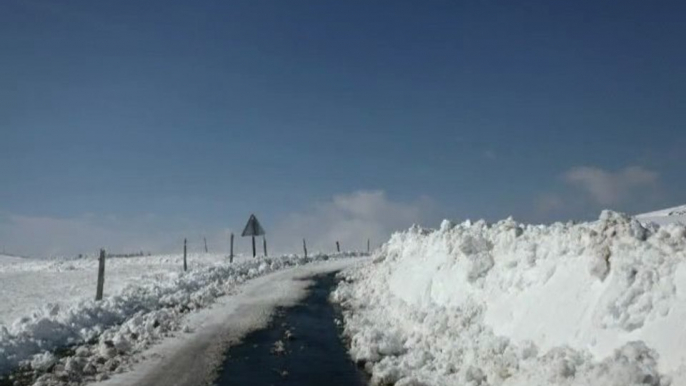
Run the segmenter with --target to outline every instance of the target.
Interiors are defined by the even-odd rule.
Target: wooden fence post
[[[183,258],[184,267],[184,271],[187,271],[187,239],[184,239]]]
[[[264,256],[266,257],[268,256],[267,247],[267,243],[266,236],[263,236],[263,240]]]
[[[208,253],[208,250],[206,237],[203,238],[204,240],[205,253]]]
[[[96,294],[96,301],[102,300],[103,294],[104,281],[105,269],[105,249],[100,249],[99,261],[98,274]]]
[[[306,241],[307,240],[303,239],[303,245],[304,253],[304,257],[307,258],[308,254],[307,250]]]
[[[233,261],[234,255],[234,235],[235,234],[231,233],[230,238],[230,263],[234,262]]]
[[[336,241],[336,244],[337,252],[341,253],[340,252],[340,245],[338,241]]]

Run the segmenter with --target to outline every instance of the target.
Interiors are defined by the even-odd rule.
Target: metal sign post
[[[253,257],[256,257],[256,253],[255,236],[264,236],[266,233],[253,213],[251,215],[242,233],[242,237],[251,236],[252,238],[252,247]],[[266,246],[265,248],[265,255],[266,253]]]

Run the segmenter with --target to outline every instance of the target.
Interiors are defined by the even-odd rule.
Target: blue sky
[[[287,1],[85,1],[12,0],[0,2],[0,206],[0,245],[17,253],[41,254],[86,252],[101,244],[116,249],[170,249],[181,235],[211,235],[218,245],[254,211],[284,251],[304,236],[320,240],[324,249],[336,238],[359,240],[369,233],[377,240],[414,222],[436,225],[440,218],[514,218],[531,222],[594,218],[603,207],[635,213],[686,202],[683,165],[686,160],[686,94],[685,5],[679,2],[611,1],[546,2],[472,1],[451,2]]]

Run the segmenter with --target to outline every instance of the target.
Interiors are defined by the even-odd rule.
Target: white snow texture
[[[395,234],[381,249],[372,262],[343,273],[345,279],[331,297],[345,307],[345,334],[350,338],[352,359],[365,363],[375,385],[506,385],[510,386],[561,385],[627,386],[632,385],[686,385],[686,228],[682,225],[643,225],[634,218],[605,210],[598,221],[580,224],[524,225],[509,219],[490,225],[483,221],[454,224],[445,220],[437,231],[412,227],[409,231]]]

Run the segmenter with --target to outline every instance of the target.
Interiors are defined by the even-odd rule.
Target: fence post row
[[[183,256],[184,271],[187,271],[187,239],[184,239]]]
[[[105,250],[100,248],[99,262],[98,273],[97,284],[96,295],[95,300],[98,301],[102,300],[103,294],[104,281],[105,269]]]

